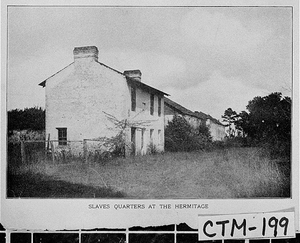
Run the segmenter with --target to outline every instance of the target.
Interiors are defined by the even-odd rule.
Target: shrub
[[[14,130],[12,131],[11,131],[9,136],[8,138],[8,142],[11,143],[18,143],[21,141],[33,140],[36,141],[40,140],[41,141],[45,140],[45,131],[41,130],[43,131],[24,130]]]
[[[174,152],[181,151],[189,151],[202,150],[206,149],[210,146],[212,141],[210,133],[208,128],[204,125],[199,125],[196,129],[191,126],[186,119],[180,116],[175,115],[172,121],[169,122],[165,130],[165,150]]]
[[[150,154],[157,154],[159,152],[156,146],[151,142],[148,146],[147,153]]]

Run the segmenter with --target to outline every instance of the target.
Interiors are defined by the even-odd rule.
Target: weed
[[[273,160],[263,154],[263,148],[248,148],[242,147],[235,148],[219,149],[207,152],[168,152],[161,154],[150,154],[143,156],[137,156],[125,158],[111,158],[108,163],[85,164],[79,161],[73,161],[63,164],[54,164],[50,161],[46,160],[35,163],[22,164],[18,166],[9,166],[8,181],[8,194],[13,197],[22,197],[26,195],[30,197],[89,197],[91,190],[99,188],[104,192],[96,194],[100,197],[115,197],[119,191],[124,197],[137,199],[156,198],[172,199],[181,198],[225,198],[290,197],[290,164],[288,160]],[[73,186],[87,186],[86,193],[83,188],[75,190]],[[74,189],[66,190],[63,186],[69,186]],[[58,187],[59,193],[54,192],[54,187]],[[32,185],[36,183],[40,184],[36,188]],[[36,192],[28,192],[33,189]],[[25,184],[29,186],[24,188]]]

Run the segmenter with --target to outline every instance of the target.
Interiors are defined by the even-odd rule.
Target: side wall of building
[[[58,128],[67,128],[67,139],[71,141],[81,141],[84,139],[95,139],[114,136],[118,132],[114,124],[110,121],[105,113],[113,116],[120,120],[125,119],[128,115],[127,113],[129,100],[128,87],[125,77],[118,73],[94,61],[86,60],[74,63],[64,70],[47,80],[46,91],[46,135],[50,134],[50,140],[58,140]],[[75,142],[71,143],[75,146]],[[78,144],[79,148],[82,145]]]
[[[135,131],[130,131],[131,141],[133,138],[135,145],[135,154],[145,154],[150,151],[152,144],[152,149],[159,151],[164,151],[164,100],[162,96],[156,93],[152,93],[141,89],[136,87],[136,107],[135,111],[130,110],[129,116],[129,120],[132,126]],[[153,115],[150,114],[151,98],[151,94],[155,95],[154,96]],[[161,102],[160,109],[160,115],[158,114],[159,104],[159,97]],[[131,137],[134,136],[134,138]]]
[[[225,127],[221,125],[217,124],[210,120],[207,120],[207,126],[208,126],[211,133],[211,134],[213,141],[220,141],[224,140],[226,134],[225,131]]]
[[[211,119],[207,119],[206,121],[203,119],[188,115],[184,115],[180,113],[178,113],[174,108],[173,110],[170,106],[166,105],[165,108],[165,126],[167,126],[168,122],[172,120],[175,114],[183,116],[189,123],[193,128],[196,128],[202,124],[206,124],[209,128],[213,141],[220,141],[224,139],[226,134],[225,131],[225,127],[212,121]]]

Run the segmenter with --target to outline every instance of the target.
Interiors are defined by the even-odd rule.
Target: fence
[[[96,163],[113,157],[117,155],[125,155],[120,153],[116,154],[113,148],[108,148],[102,140],[88,139],[77,141],[67,141],[62,145],[60,144],[61,142],[57,140],[50,140],[46,141],[42,140],[28,140],[17,142],[9,142],[7,148],[7,155],[8,161],[10,165],[17,165],[24,164],[37,163],[43,161],[51,161],[54,163],[68,163],[76,161],[83,163]]]

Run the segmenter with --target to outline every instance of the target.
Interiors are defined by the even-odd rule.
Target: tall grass
[[[89,182],[89,171],[85,169],[88,167],[82,164],[83,161],[74,160],[73,162],[68,164],[54,162],[43,155],[41,155],[38,160],[36,155],[32,161],[27,158],[24,164],[20,160],[19,146],[11,148],[10,159],[8,159],[7,180],[7,197],[19,197],[52,198],[120,198],[124,197],[124,194],[106,185],[92,185]],[[71,165],[72,170],[70,172],[68,179],[61,175],[60,171],[65,171],[65,167]],[[79,175],[72,172],[77,171],[81,171],[80,175],[81,181],[78,181],[75,177]],[[72,176],[75,180],[69,180]],[[64,176],[68,176],[66,172]]]
[[[263,155],[261,149],[257,148],[229,148],[206,152],[182,152],[146,155],[147,156],[137,156],[125,158],[116,158],[98,162],[91,164],[86,164],[79,161],[74,161],[67,164],[53,164],[52,161],[42,161],[38,163],[28,164],[20,166],[15,171],[18,175],[23,174],[43,175],[51,177],[53,181],[62,180],[72,184],[90,186],[96,188],[102,188],[117,192],[124,197],[140,199],[171,198],[256,198],[290,197],[290,169],[288,161],[272,160],[268,157]],[[112,193],[106,195],[114,197]]]
[[[236,198],[266,197],[290,197],[290,177],[288,173],[284,173],[290,165],[286,164],[282,166],[279,160],[272,160],[262,154],[262,150],[258,148],[237,148],[233,149],[224,150],[214,158],[215,171],[222,173],[222,183],[224,183],[235,192]]]

